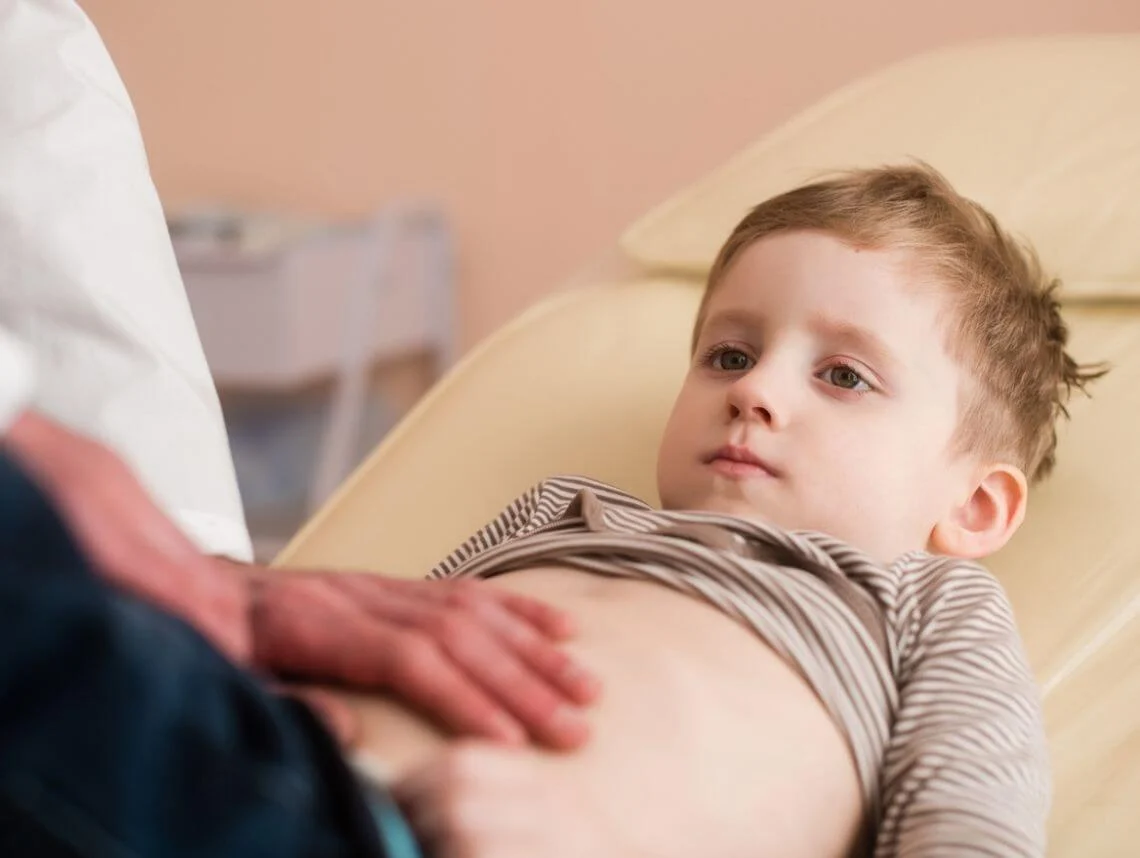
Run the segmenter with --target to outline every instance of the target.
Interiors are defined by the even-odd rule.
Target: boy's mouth
[[[726,444],[705,458],[705,463],[722,475],[736,478],[763,477],[779,478],[780,473],[776,468],[756,455],[746,447]]]

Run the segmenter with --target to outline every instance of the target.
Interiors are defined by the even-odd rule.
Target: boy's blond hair
[[[734,229],[712,266],[694,332],[694,345],[702,325],[709,296],[740,252],[767,235],[794,230],[813,230],[831,234],[859,248],[908,251],[919,268],[950,297],[949,351],[969,371],[955,447],[960,451],[1003,460],[1020,468],[1032,482],[1048,475],[1055,462],[1056,421],[1067,414],[1066,403],[1074,388],[1084,391],[1087,383],[1105,373],[1104,366],[1081,366],[1065,351],[1068,335],[1056,295],[1060,282],[1045,275],[1033,250],[1008,235],[985,208],[957,193],[942,175],[925,164],[853,170],[783,193],[756,206]]]

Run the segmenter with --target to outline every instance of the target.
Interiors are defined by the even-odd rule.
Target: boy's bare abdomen
[[[601,699],[588,711],[593,735],[586,747],[565,755],[541,752],[552,776],[588,798],[638,851],[650,856],[679,854],[731,858],[847,855],[860,819],[860,792],[855,766],[842,735],[808,685],[755,635],[702,601],[649,582],[612,579],[568,569],[540,568],[498,576],[488,583],[540,598],[573,614],[580,632],[566,648],[605,683]],[[429,758],[448,739],[396,699],[357,698],[364,718],[363,745],[398,777]]]

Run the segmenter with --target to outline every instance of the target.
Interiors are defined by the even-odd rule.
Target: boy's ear
[[[944,519],[936,524],[930,536],[930,550],[935,553],[971,559],[980,559],[994,553],[1004,546],[1016,531],[1024,519],[1028,492],[1027,480],[1019,469],[1005,464],[997,464],[986,467],[970,494],[950,511]]]

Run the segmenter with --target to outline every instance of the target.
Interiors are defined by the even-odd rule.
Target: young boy
[[[560,756],[451,745],[395,700],[364,706],[369,748],[403,782],[398,791],[420,836],[442,854],[632,856],[1044,855],[1050,782],[1039,698],[1002,587],[976,561],[1005,546],[1025,516],[1028,487],[1054,466],[1055,422],[1069,394],[1100,373],[1070,358],[1054,289],[1031,254],[929,167],[907,166],[850,172],[788,192],[759,205],[734,229],[711,271],[694,330],[691,366],[661,442],[658,471],[662,511],[591,479],[559,477],[534,487],[435,569],[433,577],[480,577],[567,609],[581,625],[573,653],[601,675],[607,690],[591,716],[592,740],[581,752]]]

